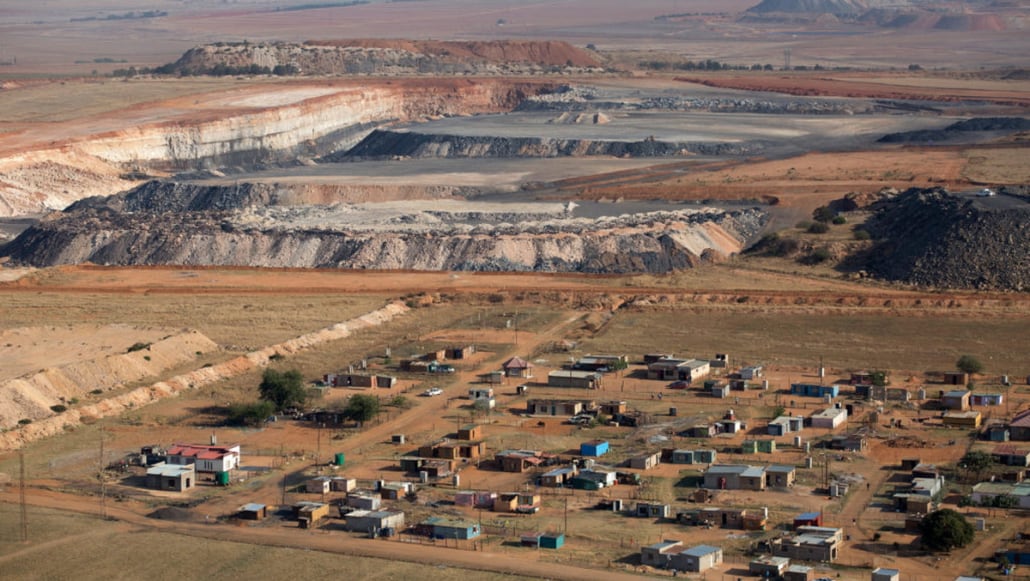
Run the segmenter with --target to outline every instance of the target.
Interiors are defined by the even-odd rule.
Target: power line
[[[24,452],[19,450],[20,474],[19,490],[20,512],[20,537],[22,542],[28,542],[27,502],[26,497],[26,488],[25,465]]]

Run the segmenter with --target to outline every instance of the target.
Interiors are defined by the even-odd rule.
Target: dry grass
[[[86,324],[125,324],[155,327],[196,329],[217,343],[259,347],[276,343],[347,320],[383,305],[384,298],[358,295],[274,295],[241,293],[234,295],[176,294],[171,295],[131,294],[50,293],[44,292],[36,294],[0,292],[0,328],[11,328],[46,324],[52,326]]]
[[[185,96],[199,94],[252,84],[257,81],[240,81],[233,78],[196,78],[192,79],[144,79],[127,82],[109,79],[104,79],[91,82],[74,82],[75,100],[68,99],[69,90],[65,86],[65,82],[42,83],[15,91],[0,91],[0,106],[5,112],[4,123],[51,123],[96,116],[119,111],[142,104]]]
[[[4,577],[11,579],[118,579],[166,578],[173,569],[177,578],[238,579],[273,579],[278,578],[339,579],[341,570],[347,570],[347,578],[377,580],[426,578],[426,565],[365,557],[236,543],[157,532],[127,532],[123,526],[92,517],[33,507],[29,509],[30,545],[16,543],[19,532],[18,508],[13,505],[0,505],[0,541],[0,555],[7,555],[3,563]],[[451,567],[434,567],[431,574],[432,579],[467,579],[471,572]],[[33,550],[46,541],[60,552],[60,558],[43,558],[39,550]],[[519,579],[524,577],[475,571],[474,579]],[[95,558],[99,547],[103,547],[103,559]],[[185,555],[202,556],[202,558],[181,558]]]
[[[767,364],[815,366],[821,356],[830,368],[878,368],[921,371],[952,368],[959,355],[971,353],[983,360],[989,372],[1020,376],[1030,373],[1030,365],[1025,356],[1027,321],[1025,317],[972,319],[944,316],[938,312],[931,316],[917,317],[842,311],[831,314],[812,314],[799,310],[778,312],[681,309],[683,310],[619,312],[600,336],[583,342],[584,352],[617,352],[639,353],[672,351],[678,354],[709,357],[718,352],[729,353],[736,364],[747,362]]]
[[[1028,150],[1024,147],[1013,147],[1009,148],[971,149],[964,152],[968,162],[962,175],[972,183],[993,184],[1009,184],[1018,185],[1030,182],[1030,167],[1026,162],[1028,155]]]

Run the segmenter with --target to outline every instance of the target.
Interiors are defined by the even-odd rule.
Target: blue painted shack
[[[431,517],[421,522],[421,527],[427,528],[431,537],[439,539],[452,539],[467,540],[477,538],[481,533],[478,523],[462,520],[452,519],[448,519],[441,517]]]
[[[794,395],[809,397],[838,397],[840,389],[838,385],[825,385],[801,383],[795,383],[791,385],[791,394]]]
[[[552,549],[559,549],[564,545],[565,539],[565,535],[562,533],[545,533],[539,537],[539,545],[541,548]]]
[[[606,454],[609,450],[609,443],[605,440],[592,440],[581,444],[580,449],[580,456],[598,457]]]

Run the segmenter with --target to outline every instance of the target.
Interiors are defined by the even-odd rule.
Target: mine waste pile
[[[287,186],[264,184],[218,186],[155,181],[115,196],[83,200],[27,230],[1,250],[16,264],[43,266],[85,263],[124,265],[221,265],[271,267],[483,271],[525,271],[607,273],[663,273],[721,259],[741,251],[768,222],[768,213],[759,207],[738,206],[727,209],[657,203],[640,212],[628,213],[618,204],[607,204],[611,210],[577,215],[577,203],[472,201],[461,198],[370,203],[308,204]]]
[[[928,287],[1030,291],[1030,188],[1023,186],[1018,188],[1002,188],[997,195],[988,198],[952,194],[942,189],[911,189],[881,205],[866,227],[877,241],[865,262],[870,272],[885,279]]]

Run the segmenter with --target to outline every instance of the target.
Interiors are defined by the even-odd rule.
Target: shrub
[[[260,401],[248,404],[234,404],[229,407],[227,420],[230,424],[237,425],[259,425],[276,411],[273,403],[269,401]]]
[[[814,210],[812,215],[814,220],[818,222],[829,222],[835,218],[835,213],[827,206],[820,206]]]
[[[763,236],[754,247],[754,252],[772,256],[783,257],[792,254],[798,250],[799,246],[799,242],[793,239],[780,237],[778,233],[771,233]]]
[[[811,227],[812,223],[811,221],[805,220],[801,220],[803,221],[799,221],[796,225],[796,229],[797,228],[801,230],[806,230]]]
[[[833,218],[831,222],[836,225],[842,225],[847,223],[847,219],[843,216],[842,215],[838,215]]]
[[[56,413],[62,413],[68,410],[66,406],[61,404],[57,404],[57,405],[50,406],[51,411],[55,412]]]
[[[812,263],[816,264],[824,262],[831,258],[831,254],[829,250],[825,248],[817,248],[809,255],[809,259]]]
[[[147,349],[151,346],[151,343],[137,342],[128,348],[127,353],[130,353],[142,350]]]
[[[811,234],[821,234],[825,233],[829,231],[829,227],[826,223],[820,222],[814,222],[809,225],[806,231]]]
[[[865,241],[871,239],[871,234],[867,230],[863,229],[856,229],[853,234],[854,239],[860,241]]]
[[[101,389],[95,389],[90,392],[93,395],[101,395],[103,392],[103,390]]]
[[[31,424],[33,420],[32,420],[28,418],[23,418],[18,421],[18,425],[26,425]]]

